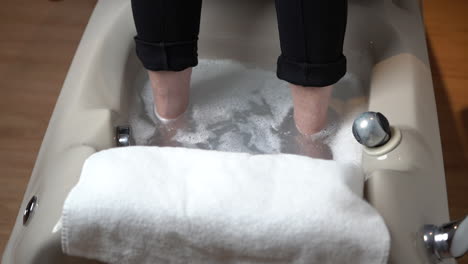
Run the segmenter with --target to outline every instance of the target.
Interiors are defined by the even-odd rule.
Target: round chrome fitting
[[[130,136],[131,130],[129,126],[118,126],[116,129],[116,138],[115,136],[117,146],[120,147],[130,146]]]
[[[37,207],[37,196],[33,196],[27,204],[23,214],[23,225],[25,225],[29,222],[33,215]]]
[[[365,112],[355,119],[352,129],[353,134],[356,140],[361,144],[369,148],[373,148],[381,146],[386,144],[390,140],[392,133],[389,122],[385,116],[378,112]]]

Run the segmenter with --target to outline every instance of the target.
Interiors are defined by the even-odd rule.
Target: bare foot
[[[176,72],[174,71],[148,71],[149,76],[153,91],[153,95],[155,108],[155,112],[161,119],[175,119],[184,113],[187,108],[189,103],[190,81],[192,70],[192,68],[188,68],[184,70]]]
[[[290,84],[293,99],[294,111],[294,118],[297,128],[301,134],[310,135],[317,133],[325,127],[327,120],[327,112],[332,90],[332,86],[320,87],[307,87]]]

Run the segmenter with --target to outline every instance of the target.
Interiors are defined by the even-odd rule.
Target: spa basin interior
[[[350,0],[348,24],[344,52],[348,61],[348,74],[336,85],[328,115],[330,123],[320,137],[312,139],[300,136],[293,124],[289,91],[285,83],[276,79],[275,72],[279,46],[274,2],[269,0],[246,1],[206,0],[203,4],[199,50],[200,64],[194,71],[192,86],[192,102],[182,121],[169,125],[162,124],[153,116],[147,77],[135,54],[133,38],[135,34],[129,0],[99,0],[72,63],[43,142],[10,239],[2,259],[2,263],[95,263],[88,260],[64,256],[60,247],[61,209],[68,193],[78,180],[83,162],[93,153],[116,146],[116,127],[129,125],[132,132],[131,143],[138,145],[177,146],[254,153],[292,153],[321,158],[348,160],[360,163],[367,176],[365,197],[382,215],[390,231],[392,241],[389,263],[432,263],[421,241],[420,230],[424,224],[441,224],[449,221],[443,164],[433,89],[419,2],[415,0]],[[351,124],[354,118],[364,111],[382,112],[394,126],[402,132],[402,140],[395,149],[385,155],[373,156],[362,151],[352,137]],[[24,223],[23,212],[32,197],[37,197],[37,207]],[[456,263],[453,259],[443,263]]]

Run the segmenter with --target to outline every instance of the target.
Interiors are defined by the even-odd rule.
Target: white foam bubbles
[[[237,62],[226,60],[200,60],[198,66],[193,69],[191,85],[191,103],[185,114],[176,121],[165,124],[155,117],[151,87],[149,82],[143,74],[137,83],[138,88],[130,109],[130,123],[136,145],[180,146],[193,148],[214,149],[223,151],[259,153],[295,153],[305,155],[312,153],[311,148],[323,148],[328,143],[328,148],[336,159],[357,161],[353,157],[360,156],[360,149],[357,149],[351,131],[347,131],[352,115],[346,114],[350,111],[348,104],[357,96],[362,94],[359,81],[356,76],[350,73],[336,86],[341,90],[351,85],[350,90],[341,93],[336,91],[329,110],[329,119],[328,126],[318,134],[307,137],[300,135],[294,125],[292,114],[292,101],[287,83],[278,79],[274,72],[246,66]],[[353,103],[358,106],[364,106],[366,102]]]

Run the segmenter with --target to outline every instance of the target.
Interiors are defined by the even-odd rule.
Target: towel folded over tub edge
[[[85,162],[79,182],[71,191],[65,202],[62,215],[62,249],[65,254],[89,258],[111,263],[326,263],[387,263],[390,244],[390,236],[382,218],[362,197],[364,177],[362,171],[355,164],[323,160],[288,154],[258,155],[166,147],[128,147],[105,150],[94,154]]]

